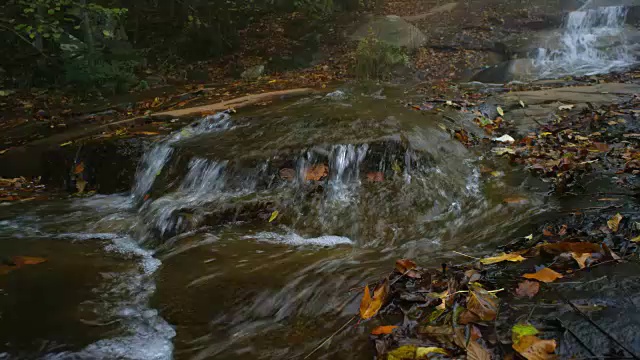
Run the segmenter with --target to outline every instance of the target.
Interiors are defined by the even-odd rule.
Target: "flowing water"
[[[568,75],[590,75],[607,73],[627,69],[636,63],[637,59],[634,51],[637,44],[637,31],[626,25],[627,8],[623,6],[610,6],[590,7],[589,0],[580,10],[569,13],[565,21],[565,25],[558,37],[553,37],[545,47],[540,48],[534,62],[539,72],[541,77],[560,77]]]
[[[0,251],[7,256],[26,255],[47,257],[48,261],[0,277],[0,358],[93,359],[281,359],[305,354],[357,312],[360,292],[357,288],[389,271],[397,258],[410,257],[428,266],[452,260],[453,250],[482,255],[518,235],[526,235],[533,215],[543,213],[542,198],[529,179],[511,173],[504,163],[488,163],[481,155],[465,148],[440,127],[436,119],[405,108],[390,89],[386,100],[353,92],[345,99],[313,97],[236,115],[224,113],[202,119],[150,145],[140,162],[131,193],[46,202],[39,205],[15,204],[3,206],[0,221]],[[331,358],[371,358],[366,333],[378,320],[341,333],[318,357]],[[480,170],[484,166],[505,167],[506,177],[483,176]],[[505,196],[525,196],[527,204],[509,205],[501,202]],[[327,172],[321,181],[310,180],[310,174]],[[278,218],[268,222],[275,210]]]

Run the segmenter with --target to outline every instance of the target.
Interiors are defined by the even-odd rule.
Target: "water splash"
[[[132,195],[133,199],[138,200],[142,199],[147,192],[152,188],[156,178],[161,172],[165,165],[170,159],[173,152],[173,144],[182,140],[196,136],[208,133],[227,130],[232,127],[229,112],[222,112],[217,114],[206,117],[183,128],[173,133],[156,145],[149,151],[145,153],[138,167],[132,191]]]
[[[559,77],[567,75],[591,75],[610,72],[624,69],[636,63],[636,58],[632,55],[625,33],[625,25],[627,10],[624,6],[614,6],[598,7],[589,9],[587,4],[579,10],[569,13],[562,33],[554,50],[540,48],[534,63],[539,72],[541,77]]]

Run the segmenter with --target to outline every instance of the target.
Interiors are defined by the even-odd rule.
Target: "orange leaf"
[[[306,170],[305,176],[305,180],[310,181],[318,181],[328,176],[329,172],[328,166],[324,164],[319,164],[321,165],[315,165]]]
[[[398,327],[398,326],[389,325],[387,326],[379,326],[372,330],[371,334],[373,335],[390,334],[392,333],[394,329]]]
[[[528,203],[528,199],[521,197],[510,197],[506,198],[502,201],[508,204],[526,204]]]
[[[585,253],[579,254],[581,253],[576,253],[572,252],[571,255],[576,261],[581,269],[585,268],[586,266],[586,262],[591,256],[591,254],[589,253]]]
[[[535,273],[530,273],[522,275],[525,278],[534,279],[542,282],[549,283],[554,281],[559,278],[563,278],[563,275],[549,268],[545,267]]]
[[[386,279],[374,289],[373,298],[370,297],[368,285],[365,288],[365,293],[362,300],[360,307],[360,315],[363,320],[366,320],[376,315],[384,303],[389,289],[388,279]]]
[[[81,162],[77,164],[74,169],[74,174],[79,174],[83,172],[85,168],[84,164],[85,163]]]
[[[412,278],[420,278],[421,276],[418,272],[413,270],[417,267],[416,263],[411,260],[407,259],[400,259],[396,261],[395,269],[400,273]]]
[[[21,256],[16,256],[12,258],[12,259],[15,264],[19,266],[24,265],[33,265],[42,263],[47,261],[47,259],[39,257]]]

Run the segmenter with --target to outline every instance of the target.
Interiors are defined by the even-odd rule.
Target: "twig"
[[[347,321],[342,327],[328,337],[312,351],[303,358],[303,359],[307,359],[308,358],[323,346],[329,341],[336,335],[346,328],[352,321],[358,317],[359,316],[355,315]]]
[[[470,258],[477,260],[481,260],[483,259],[479,258],[468,255],[465,254],[457,251],[451,251],[454,253]]]
[[[595,327],[602,333],[612,341],[632,356],[635,360],[640,360],[640,357],[639,357],[620,342],[601,327],[586,314],[578,308],[568,299],[564,299],[566,303],[572,307],[574,311],[575,311],[579,314]]]

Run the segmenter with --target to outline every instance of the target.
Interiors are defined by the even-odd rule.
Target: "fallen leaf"
[[[387,360],[428,360],[428,354],[435,353],[446,355],[448,355],[447,351],[441,348],[433,347],[418,347],[411,345],[405,345],[391,351],[387,354]]]
[[[522,108],[525,108],[525,103],[521,100],[520,99],[519,103]]]
[[[379,326],[373,329],[371,333],[372,335],[391,334],[395,328],[399,327],[398,326],[388,325],[386,326]]]
[[[516,152],[514,149],[510,148],[501,147],[497,147],[492,149],[492,153],[493,151],[495,154],[500,156],[506,154],[516,154]]]
[[[274,221],[278,216],[279,215],[279,211],[278,210],[274,210],[276,211],[273,211],[270,217],[268,222],[270,223]]]
[[[519,283],[517,288],[515,292],[518,297],[526,297],[531,298],[535,296],[539,291],[540,287],[540,285],[538,282],[534,281],[525,280],[525,281]]]
[[[329,172],[328,166],[324,164],[319,164],[321,165],[315,165],[306,170],[305,176],[305,180],[310,181],[319,181],[328,176]]]
[[[521,256],[522,255],[516,253],[512,253],[506,254],[507,253],[503,253],[494,257],[485,258],[480,260],[481,263],[486,265],[493,264],[505,261],[516,262],[520,262],[525,260],[525,258]]]
[[[551,232],[548,228],[544,228],[546,229],[543,229],[543,236],[552,236],[554,235],[553,232]]]
[[[562,236],[566,235],[568,229],[568,225],[567,224],[563,224],[560,229],[558,233],[558,235]]]
[[[557,345],[555,340],[544,340],[532,335],[528,335],[520,338],[518,342],[512,345],[513,349],[517,351],[523,357],[528,360],[546,360],[555,359],[556,357],[554,353]]]
[[[74,142],[71,141],[67,141],[69,142],[62,143],[61,142],[60,147],[62,147],[70,145]]]
[[[623,216],[621,214],[617,213],[617,214],[607,221],[607,225],[609,229],[610,229],[614,232],[617,232],[619,227],[620,222],[623,218]]]
[[[486,349],[476,341],[470,341],[466,349],[467,351],[467,360],[490,360],[492,357],[488,350]]]
[[[574,108],[576,106],[574,105],[562,105],[557,108],[562,111],[565,110],[570,110]]]
[[[499,105],[496,109],[498,113],[500,116],[504,116],[504,111]]]
[[[138,131],[130,133],[130,135],[135,135],[152,136],[161,134],[159,132],[147,131]]]
[[[498,298],[484,289],[478,286],[469,286],[470,293],[467,299],[467,309],[477,315],[482,321],[494,321],[497,315],[498,303]]]
[[[577,253],[573,253],[572,251],[571,255],[576,261],[581,269],[584,269],[586,266],[586,262],[591,256],[591,254],[589,253],[581,253],[583,254]]]
[[[605,257],[614,260],[620,260],[621,258],[612,250],[604,243],[602,245],[605,255]]]
[[[567,252],[571,252],[580,254],[587,253],[593,253],[600,252],[601,248],[599,244],[592,243],[586,242],[560,242],[558,243],[550,243],[538,245],[537,248],[541,249],[550,254],[558,254]]]
[[[367,173],[367,180],[371,182],[380,182],[384,181],[384,173],[380,172],[369,172],[371,173]]]
[[[79,174],[83,172],[85,168],[84,164],[85,163],[81,162],[77,164],[74,169],[74,174]]]
[[[518,323],[512,327],[512,342],[515,343],[519,342],[520,338],[524,336],[533,336],[538,334],[539,332],[534,326],[528,323]]]
[[[40,257],[22,256],[16,256],[12,258],[12,259],[15,264],[20,266],[21,265],[33,265],[43,263],[47,261],[47,259],[45,258]]]
[[[470,311],[465,309],[460,314],[457,320],[457,323],[461,325],[466,325],[471,323],[475,323],[481,321],[480,317],[474,313]]]
[[[640,242],[640,236],[637,236],[633,238],[629,241],[636,242]]]
[[[84,179],[80,178],[77,178],[75,183],[76,187],[78,193],[83,193],[88,183]]]
[[[535,273],[528,273],[523,275],[524,278],[533,279],[543,282],[548,283],[555,281],[559,278],[563,278],[563,275],[549,268],[545,267]]]
[[[360,315],[363,320],[366,320],[376,315],[384,303],[386,299],[387,294],[389,290],[389,284],[388,279],[386,279],[374,289],[373,298],[370,295],[368,285],[365,288],[363,298],[361,302],[360,309]]]
[[[411,260],[407,259],[400,259],[396,261],[395,268],[398,272],[407,276],[411,278],[419,278],[422,276],[418,272],[414,270],[417,267],[416,263]]]
[[[294,169],[290,168],[282,168],[284,169],[280,169],[279,174],[281,178],[288,181],[292,181],[294,180],[296,176],[296,172]]]

